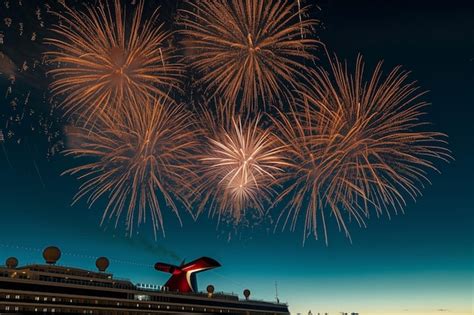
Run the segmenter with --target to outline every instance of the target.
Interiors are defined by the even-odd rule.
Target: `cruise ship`
[[[107,314],[245,314],[272,315],[289,314],[287,304],[253,300],[248,289],[244,290],[242,299],[238,295],[216,292],[212,285],[207,286],[205,293],[197,290],[196,273],[221,266],[218,262],[208,257],[203,257],[192,262],[176,266],[164,263],[156,263],[155,270],[170,273],[172,277],[162,286],[134,284],[128,280],[118,279],[106,271],[109,265],[109,259],[100,256],[96,261],[97,271],[56,265],[62,253],[57,247],[48,247],[42,252],[46,263],[20,266],[16,258],[12,257],[7,259],[4,267],[0,267],[0,314],[7,313],[27,314],[34,313]]]

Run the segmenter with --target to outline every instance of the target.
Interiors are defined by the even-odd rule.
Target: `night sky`
[[[433,128],[449,135],[449,145],[455,160],[449,164],[439,163],[441,174],[431,174],[432,184],[416,202],[409,202],[403,215],[370,219],[365,230],[351,224],[352,244],[331,222],[329,244],[309,238],[302,246],[302,231],[276,231],[264,224],[255,228],[242,228],[237,231],[225,226],[217,228],[216,221],[203,214],[196,223],[184,214],[182,227],[173,215],[166,213],[166,236],[154,240],[150,227],[146,225],[129,238],[121,228],[115,229],[113,223],[99,226],[103,203],[98,203],[89,209],[84,201],[70,207],[72,198],[79,184],[73,177],[59,175],[76,162],[57,153],[50,157],[50,146],[43,133],[32,133],[21,131],[1,145],[0,157],[0,260],[16,255],[22,264],[42,261],[41,250],[48,245],[56,245],[63,250],[62,264],[94,269],[95,256],[108,256],[111,260],[110,270],[118,277],[130,278],[133,282],[163,284],[168,275],[155,272],[151,266],[157,261],[176,263],[202,256],[210,256],[222,263],[223,267],[197,276],[201,289],[212,282],[218,291],[241,293],[244,288],[251,289],[253,298],[275,300],[275,281],[280,300],[289,302],[291,313],[357,311],[363,314],[472,314],[473,288],[473,243],[474,173],[472,165],[474,124],[474,6],[465,2],[450,1],[439,4],[429,1],[337,1],[321,0],[310,12],[323,23],[317,32],[329,51],[352,62],[360,52],[371,70],[383,58],[386,71],[398,65],[412,71],[410,78],[417,80],[422,88],[430,91],[426,98],[432,104],[427,110],[427,119],[433,123]],[[0,51],[8,54],[17,66],[41,48],[38,42],[30,48],[11,33],[0,19],[0,33],[6,34],[4,45],[0,44]],[[31,72],[17,78],[16,93],[23,95],[31,89],[33,103],[42,104],[46,80],[35,78]],[[35,29],[35,4],[28,8],[29,1],[24,1],[24,6],[11,14]],[[0,107],[9,107],[9,98],[0,89]],[[2,19],[9,13],[1,0],[0,15]],[[0,88],[8,87],[7,77],[0,75]],[[57,124],[55,116],[46,115],[53,127]],[[172,11],[175,7],[165,4],[162,9]],[[327,63],[321,51],[321,65]],[[168,24],[170,18],[163,13]]]

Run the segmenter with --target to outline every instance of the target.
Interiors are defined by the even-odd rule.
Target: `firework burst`
[[[365,225],[364,220],[369,217],[372,208],[377,216],[383,213],[390,215],[390,210],[403,211],[406,197],[414,199],[420,195],[425,183],[429,183],[428,174],[430,170],[436,170],[435,160],[450,160],[450,154],[446,147],[445,137],[442,133],[423,131],[423,109],[429,104],[419,99],[424,93],[420,92],[415,82],[407,82],[408,73],[396,68],[383,79],[380,62],[368,81],[364,81],[364,63],[359,56],[353,76],[339,60],[331,62],[330,73],[320,69],[315,73],[307,90],[302,94],[298,109],[274,119],[283,140],[288,143],[288,151],[293,162],[292,170],[281,180],[288,183],[276,202],[289,201],[279,217],[294,230],[301,212],[305,212],[304,227],[306,237],[312,233],[318,238],[318,232],[322,226],[327,243],[326,221],[329,214],[334,217],[340,228],[350,237],[346,222],[354,219],[359,225]]]
[[[217,116],[205,111],[202,129],[207,131],[206,138],[206,144],[200,157],[201,165],[201,182],[197,190],[202,198],[198,212],[202,211],[205,206],[209,206],[211,217],[217,213],[219,218],[224,217],[230,218],[233,222],[238,223],[244,215],[247,209],[255,209],[260,215],[264,213],[264,206],[274,194],[273,186],[276,178],[282,172],[282,168],[287,164],[283,156],[283,147],[279,145],[275,135],[268,129],[261,129],[260,124],[260,117],[243,119],[238,116],[231,115],[220,107]]]
[[[213,0],[208,1],[190,2],[190,9],[181,11],[182,33],[185,37],[184,44],[188,52],[185,58],[191,66],[202,75],[199,80],[213,96],[218,95],[232,104],[241,104],[241,108],[253,110],[260,104],[274,103],[278,101],[286,100],[308,69],[305,63],[314,59],[312,52],[319,42],[309,38],[312,27],[318,22],[314,20],[299,20],[308,8],[299,6],[294,2],[271,0],[267,1],[255,0],[234,1]]]
[[[76,175],[84,181],[74,199],[74,203],[87,196],[87,202],[91,205],[104,195],[109,197],[102,220],[116,216],[116,225],[122,214],[126,213],[127,228],[131,233],[136,221],[139,224],[146,221],[147,216],[151,217],[155,232],[163,227],[162,211],[165,203],[179,218],[178,203],[189,209],[189,205],[184,192],[191,189],[190,182],[194,175],[190,158],[196,143],[192,117],[182,105],[171,105],[158,99],[152,104],[143,104],[140,112],[124,115],[121,120],[102,115],[93,128],[78,127],[71,135],[73,146],[66,151],[66,155],[88,158],[93,161],[73,168],[64,173]]]
[[[53,94],[63,96],[62,104],[67,114],[79,114],[89,120],[95,113],[106,112],[110,115],[117,111],[116,105],[126,104],[130,107],[146,103],[146,98],[153,96],[168,97],[169,90],[178,87],[180,66],[172,61],[172,49],[165,46],[165,42],[169,37],[169,33],[165,32],[157,24],[158,11],[154,12],[150,19],[144,21],[142,17],[144,6],[142,0],[136,8],[131,23],[127,23],[127,18],[119,0],[115,0],[113,10],[102,2],[97,6],[86,6],[84,12],[67,8],[65,15],[59,15],[63,22],[52,29],[58,38],[47,38],[46,42],[56,49],[46,53],[52,63],[59,66],[49,71],[54,79],[51,88]]]

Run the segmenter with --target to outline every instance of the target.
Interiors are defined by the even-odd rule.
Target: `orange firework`
[[[166,205],[171,208],[179,219],[178,202],[189,209],[189,204],[184,196],[186,190],[191,190],[190,182],[194,175],[190,158],[196,143],[192,117],[182,105],[171,105],[157,98],[153,103],[142,104],[140,112],[112,118],[102,114],[92,128],[78,128],[71,134],[73,146],[66,151],[66,155],[88,158],[91,162],[72,168],[64,173],[79,174],[78,178],[84,181],[74,199],[74,203],[87,196],[87,201],[91,205],[104,195],[109,199],[102,219],[116,217],[116,225],[125,209],[128,231],[132,231],[135,221],[139,224],[145,221],[147,216],[151,217],[155,232],[163,227],[162,209]]]
[[[211,0],[190,2],[190,9],[181,11],[184,41],[187,52],[185,60],[202,75],[199,80],[213,96],[218,95],[231,104],[241,104],[241,109],[254,109],[259,105],[286,100],[307,71],[306,63],[314,59],[312,52],[319,42],[309,37],[312,27],[318,22],[314,20],[299,20],[308,8],[300,8],[297,2],[274,0]]]
[[[210,210],[210,215],[218,214],[219,218],[224,217],[229,218],[237,224],[244,215],[247,209],[254,209],[261,215],[264,211],[264,205],[274,193],[273,187],[276,178],[281,172],[286,163],[283,156],[283,147],[277,145],[277,140],[269,129],[261,129],[260,124],[260,118],[252,119],[243,119],[230,114],[221,106],[218,114],[214,115],[208,111],[204,111],[203,129],[207,130],[206,137],[207,142],[202,151],[200,159],[201,163],[200,175],[202,179],[197,190],[202,198],[198,213],[200,213],[207,204]]]
[[[61,16],[63,23],[53,28],[58,38],[50,38],[45,41],[57,49],[47,53],[51,62],[59,66],[50,71],[54,79],[51,87],[53,94],[63,96],[63,105],[67,114],[77,114],[87,118],[86,122],[97,112],[107,112],[111,116],[125,101],[128,106],[138,106],[146,102],[145,98],[153,96],[167,97],[169,90],[178,86],[179,80],[179,65],[172,62],[171,49],[165,46],[165,42],[169,37],[157,23],[158,14],[156,10],[149,20],[143,21],[143,1],[138,4],[130,24],[126,22],[127,18],[119,0],[115,0],[113,10],[102,2],[95,6],[86,6],[84,12],[66,8],[66,14]]]
[[[450,160],[450,153],[445,147],[445,135],[435,132],[423,131],[423,110],[428,104],[419,98],[425,93],[419,92],[415,82],[407,82],[408,73],[397,67],[383,79],[381,69],[382,63],[378,64],[368,81],[364,81],[364,66],[361,56],[357,61],[354,74],[349,73],[347,66],[337,60],[331,63],[330,73],[320,69],[316,71],[307,89],[302,93],[299,108],[274,120],[280,132],[280,136],[288,145],[288,152],[293,162],[292,170],[280,181],[288,183],[275,202],[288,201],[287,205],[279,217],[294,230],[300,216],[300,212],[304,212],[304,222],[305,237],[312,233],[317,237],[322,226],[327,243],[326,221],[329,213],[336,221],[339,227],[349,236],[346,221],[352,219],[361,226],[369,216],[372,208],[377,216],[385,212],[390,216],[390,210],[403,211],[406,197],[415,198],[420,195],[425,182],[429,183],[428,172],[435,169],[434,160]]]

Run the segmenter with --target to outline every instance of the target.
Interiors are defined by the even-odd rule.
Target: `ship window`
[[[15,298],[16,299],[20,299],[20,295],[16,295]]]
[[[6,299],[10,299],[10,295],[6,295]]]
[[[38,309],[36,308],[33,310],[36,312],[38,312]]]
[[[46,301],[49,299],[46,297],[45,296],[43,300]]]
[[[15,311],[19,311],[19,307],[15,307]]]
[[[52,300],[54,303],[56,300],[56,298],[53,297]]]
[[[135,300],[144,301],[148,301],[152,298],[148,295],[139,294],[135,294],[134,297]]]
[[[46,307],[45,309],[44,307],[43,312],[47,312],[48,311]]]
[[[5,306],[5,310],[8,311],[10,310],[10,307],[9,306]]]
[[[35,298],[36,301],[39,301],[40,299],[37,295]]]
[[[52,311],[50,312],[55,313],[55,309],[54,308],[50,310]]]

